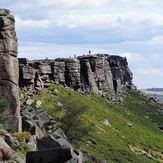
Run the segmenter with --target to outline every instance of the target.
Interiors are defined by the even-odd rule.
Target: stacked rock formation
[[[38,90],[43,88],[49,86],[50,83],[55,83],[70,87],[71,88],[82,93],[93,92],[107,98],[111,98],[113,92],[114,93],[121,91],[123,87],[127,87],[131,89],[135,87],[132,82],[133,75],[128,66],[127,61],[125,57],[116,56],[105,54],[95,54],[93,55],[87,55],[81,56],[77,58],[72,58],[66,59],[60,58],[53,60],[44,60],[30,61],[26,59],[19,59],[20,75],[19,83],[20,87],[28,87],[34,89],[34,88]]]
[[[20,112],[18,88],[19,71],[19,67],[17,57],[18,50],[16,33],[15,30],[15,24],[14,17],[11,15],[9,10],[4,9],[0,9],[0,96],[4,96],[7,99],[8,103],[8,107],[3,114],[7,117],[7,123],[5,127],[11,129],[15,131],[19,130],[19,125],[20,125],[19,121],[20,115],[19,117]]]

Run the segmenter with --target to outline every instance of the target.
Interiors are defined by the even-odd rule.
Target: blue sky
[[[35,59],[65,57],[87,54],[90,49],[94,53],[106,53],[114,55],[126,56],[128,60],[130,68],[134,75],[134,82],[138,88],[163,87],[163,11],[163,0],[83,0],[25,0],[21,1],[13,0],[1,0],[0,7],[10,9],[16,20],[16,30],[18,38],[19,48],[19,52],[18,57],[25,57],[29,59]]]

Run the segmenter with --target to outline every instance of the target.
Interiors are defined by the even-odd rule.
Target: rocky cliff
[[[75,58],[70,58],[66,59],[60,58],[54,60],[50,60],[46,59],[44,60],[30,61],[24,58],[19,59],[19,68],[20,74],[19,83],[20,87],[34,88],[39,91],[41,88],[48,87],[50,83],[55,83],[70,87],[76,91],[83,93],[89,92],[93,92],[107,98],[111,98],[112,94],[116,93],[120,91],[125,87],[132,89],[134,88],[132,81],[133,75],[128,66],[128,63],[125,57],[116,56],[105,54],[96,54],[92,55],[86,55]]]
[[[0,9],[0,96],[5,96],[8,102],[8,108],[3,114],[7,117],[8,121],[7,120],[6,128],[8,128],[14,130],[19,130],[19,119],[20,110],[19,101],[18,87],[19,71],[19,67],[17,57],[18,50],[16,33],[15,30],[15,24],[14,17],[11,15],[9,10],[4,9]]]

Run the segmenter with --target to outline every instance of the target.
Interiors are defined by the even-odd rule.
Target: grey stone
[[[38,140],[39,139],[40,139],[44,137],[45,135],[41,129],[42,128],[39,128],[36,124],[35,129],[35,133],[34,134]]]
[[[22,69],[22,76],[24,80],[34,79],[35,77],[35,71],[32,67],[28,66],[23,66],[21,67]]]
[[[55,88],[54,93],[58,94],[56,93],[58,93],[60,92],[56,89]]]
[[[24,65],[28,64],[28,59],[24,58],[18,58],[19,64],[23,64]]]
[[[34,110],[33,109],[31,106],[26,106],[25,108],[21,108],[21,116],[26,116],[31,117]]]
[[[31,136],[30,140],[31,141],[27,142],[27,147],[30,149],[27,151],[36,151],[37,149],[36,140],[36,136]]]
[[[71,149],[67,148],[59,148],[55,149],[51,149],[45,150],[34,152],[28,152],[26,158],[26,163],[54,163],[52,162],[57,163],[63,163],[72,158]]]
[[[57,103],[57,106],[62,107],[63,105],[59,100]]]
[[[36,100],[35,106],[36,104],[36,108],[40,108],[42,103],[39,99],[37,102]]]
[[[81,151],[79,150],[72,150],[71,155],[72,153],[72,158],[65,163],[82,163],[83,161],[83,155]]]
[[[32,117],[30,117],[27,115],[25,116],[23,116],[22,119],[22,129],[23,131],[27,131],[31,133],[31,135],[34,135],[39,139],[43,137],[44,137],[44,135],[42,131],[37,125],[35,121],[35,120],[32,119]]]
[[[108,120],[109,119],[106,119],[101,122],[107,126],[111,127],[111,125]]]
[[[29,120],[24,118],[23,116],[22,121],[22,126],[23,126],[22,130],[25,131],[29,131],[33,136],[35,133],[35,122],[29,119]]]
[[[3,16],[8,16],[6,15],[10,14],[10,10],[6,9],[0,9],[0,15]]]
[[[35,101],[31,99],[27,99],[26,102],[27,105],[32,105],[34,102]]]
[[[37,140],[37,146],[38,150],[52,149],[56,148],[60,148],[61,146],[51,135],[47,135],[49,136],[46,136],[42,138]]]
[[[62,129],[60,128],[55,129],[53,132],[52,130],[52,134],[56,136],[56,137],[63,138],[67,139],[67,138]]]
[[[50,120],[51,118],[52,120],[52,117],[44,111],[43,111],[39,113],[34,116],[35,119],[37,119],[37,124],[39,127],[43,127],[45,123],[49,122]]]
[[[6,151],[8,151],[10,154],[12,158],[16,158],[14,160],[17,162],[21,163],[25,163],[25,161],[24,157],[20,155],[12,149],[11,148],[3,139],[3,138],[0,137],[0,147]]]
[[[83,162],[92,161],[91,155],[87,152],[86,151],[82,151],[83,157],[83,161],[82,159]]]
[[[10,146],[19,146],[20,145],[18,141],[15,137],[13,137],[6,131],[4,134],[5,139],[6,143]]]
[[[63,147],[69,148],[73,148],[73,147],[66,139],[62,138],[59,138],[55,140]]]
[[[134,125],[129,122],[126,123],[126,124],[129,128],[134,127],[132,126]]]

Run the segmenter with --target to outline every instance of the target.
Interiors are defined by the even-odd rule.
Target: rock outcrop
[[[26,163],[48,163],[53,162],[60,163],[64,163],[72,158],[71,149],[67,148],[59,148],[55,149],[51,149],[45,150],[34,152],[28,152],[27,154]]]
[[[33,108],[29,106],[25,106],[22,109],[21,113],[23,121],[23,131],[27,131],[31,133],[31,137],[37,138],[35,143],[32,143],[36,146],[35,150],[28,152],[26,158],[26,162],[29,163],[44,163],[55,162],[59,163],[59,162],[63,163],[65,162],[70,163],[77,162],[81,163],[84,159],[87,161],[92,160],[92,158],[85,158],[83,152],[74,148],[68,141],[66,136],[61,128],[57,127],[56,122],[52,117],[40,108],[38,109],[33,109]]]
[[[17,43],[17,39],[15,29],[15,21],[13,16],[11,15],[9,10],[4,9],[0,9],[0,96],[4,96],[7,100],[9,105],[8,106],[8,107],[3,114],[8,118],[7,123],[4,128],[10,129],[14,131],[18,131],[20,129],[19,125],[21,124],[19,118],[21,117],[19,116],[20,112],[18,88],[19,70],[19,66],[17,58],[18,48]]]
[[[18,140],[5,130],[1,124],[0,126],[0,134],[1,132],[0,137],[0,162],[4,162],[8,163],[11,162],[15,163],[17,162],[21,163],[25,163],[25,156],[22,154],[17,153],[14,148],[20,148],[20,144],[19,144]]]
[[[127,59],[124,57],[116,56],[105,54],[96,54],[94,55],[86,55],[75,58],[64,59],[60,58],[54,60],[50,60],[46,59],[44,60],[30,61],[24,58],[19,59],[19,63],[20,73],[19,83],[20,87],[24,87],[35,88],[36,90],[40,90],[44,87],[48,87],[51,83],[55,83],[70,87],[76,91],[83,93],[86,93],[91,91],[104,97],[110,99],[112,95],[120,91],[125,87],[132,89],[134,88],[132,81],[133,76],[128,66]]]

